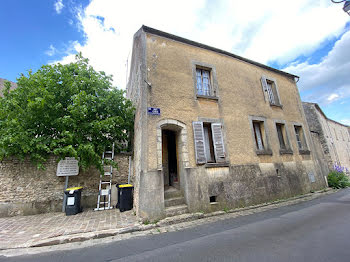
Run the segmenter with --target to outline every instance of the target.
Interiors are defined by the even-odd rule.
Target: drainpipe
[[[131,156],[129,156],[129,162],[128,177],[128,184],[130,184],[131,170],[131,164],[132,160],[131,162]]]

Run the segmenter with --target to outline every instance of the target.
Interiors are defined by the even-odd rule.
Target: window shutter
[[[196,160],[197,164],[204,164],[208,161],[206,161],[205,148],[204,135],[203,126],[203,122],[193,122],[193,128],[194,138],[195,148]]]
[[[261,81],[264,93],[265,99],[267,94],[267,99],[268,99],[270,103],[274,104],[274,100],[273,93],[271,89],[271,86],[269,86],[265,77],[261,77]],[[266,96],[265,94],[266,91]]]
[[[212,131],[212,135],[214,147],[215,156],[217,164],[218,163],[225,162],[225,152],[223,140],[222,127],[221,123],[212,123],[211,125]]]
[[[261,81],[264,93],[264,95],[266,91],[267,93],[267,87],[268,89],[267,84],[267,82],[265,77],[261,77]]]
[[[263,140],[262,139],[260,127],[261,124],[258,122],[253,122],[255,135],[257,144],[257,149],[260,150],[264,150]]]

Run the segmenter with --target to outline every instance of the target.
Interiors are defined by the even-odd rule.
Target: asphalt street
[[[291,261],[326,262],[350,261],[350,188],[314,200],[246,216],[214,222],[179,231],[154,235],[149,235],[85,248],[22,256],[8,258],[0,257],[0,261],[84,261],[168,261],[257,261],[261,262],[268,261]]]

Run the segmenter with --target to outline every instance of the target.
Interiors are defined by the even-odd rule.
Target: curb
[[[200,212],[198,213],[183,214],[178,216],[170,217],[161,220],[154,224],[146,224],[148,225],[141,224],[126,228],[112,229],[100,231],[74,234],[45,239],[41,241],[33,243],[28,243],[22,246],[16,246],[12,248],[5,248],[0,250],[4,251],[9,250],[13,250],[21,248],[25,248],[44,247],[70,243],[87,241],[87,240],[103,238],[130,233],[144,231],[152,230],[152,229],[196,220],[208,218],[216,216],[221,216],[229,214],[261,208],[269,206],[272,209],[279,206],[273,207],[280,203],[284,203],[293,202],[291,204],[296,204],[292,201],[299,200],[310,200],[339,191],[339,190],[328,188],[328,189],[317,191],[314,193],[310,193],[293,197],[286,199],[277,200],[272,202],[255,205],[247,207],[233,209],[225,211],[218,211],[204,214]]]

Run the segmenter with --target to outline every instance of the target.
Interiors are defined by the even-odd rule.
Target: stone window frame
[[[162,129],[164,126],[171,125],[179,127],[180,133],[179,131],[179,135],[180,151],[181,149],[183,167],[186,168],[190,168],[189,162],[188,149],[187,129],[186,124],[180,121],[173,119],[163,119],[158,122],[157,127],[156,133],[157,137],[157,170],[161,170],[163,169],[162,162]]]
[[[297,148],[299,152],[299,154],[304,155],[309,155],[311,153],[309,149],[309,143],[307,139],[305,130],[306,130],[303,124],[298,122],[293,122],[292,125],[293,125],[294,135],[296,143]],[[301,127],[303,133],[304,145],[302,143],[302,148],[300,149],[298,145],[297,136],[295,128],[297,126]]]
[[[285,133],[285,143],[286,149],[282,149],[280,146],[279,151],[280,155],[287,154],[293,154],[293,150],[292,149],[288,126],[285,120],[275,119],[274,120],[274,125],[276,128],[277,140],[279,141],[278,135],[277,132],[277,124],[282,124],[284,125]]]
[[[250,126],[252,138],[253,143],[255,151],[257,155],[273,155],[270,144],[269,139],[269,131],[267,125],[267,118],[262,116],[248,116],[248,118]],[[255,130],[253,124],[253,122],[257,122],[255,121],[261,122],[263,123],[264,133],[263,139],[264,145],[264,149],[262,150],[259,149],[256,144],[255,134]]]
[[[228,153],[227,148],[226,134],[225,130],[225,126],[223,122],[223,119],[212,118],[198,117],[198,122],[207,123],[211,124],[220,123],[222,127],[222,137],[225,154],[225,162],[219,163],[221,162],[205,163],[204,166],[205,168],[220,167],[226,167],[230,166]]]
[[[200,98],[204,98],[208,99],[217,100],[219,99],[218,90],[218,84],[217,80],[216,69],[214,65],[198,61],[191,61],[192,72],[192,76],[194,85],[194,95],[197,99]],[[211,96],[201,95],[197,94],[197,76],[196,74],[197,68],[206,70],[210,72],[210,77],[211,91],[212,95]]]
[[[279,88],[277,84],[277,80],[274,78],[264,75],[262,75],[261,79],[261,83],[263,90],[264,97],[266,102],[267,102],[271,105],[269,106],[274,106],[278,107],[283,108],[283,107],[279,92]],[[278,102],[279,103],[272,103],[270,98],[268,92],[267,82],[272,82],[275,89],[275,92],[277,96]],[[271,89],[271,91],[272,93],[275,98],[275,93],[274,95]]]

